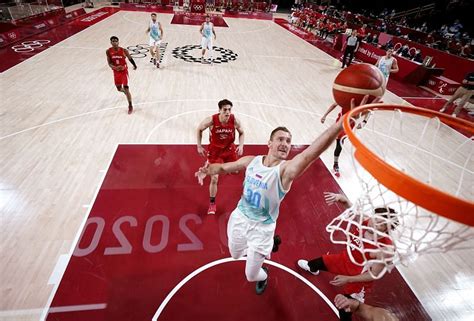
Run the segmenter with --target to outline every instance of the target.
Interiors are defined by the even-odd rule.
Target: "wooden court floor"
[[[134,72],[130,67],[130,87],[135,107],[133,115],[126,115],[126,98],[115,90],[111,69],[106,64],[105,51],[109,46],[109,37],[116,34],[124,47],[147,43],[146,30],[149,13],[121,11],[1,74],[0,141],[0,200],[1,222],[0,239],[1,265],[0,320],[38,320],[47,306],[79,234],[99,184],[118,144],[195,144],[195,129],[201,119],[217,111],[217,102],[225,97],[234,102],[234,113],[241,119],[248,144],[266,144],[271,129],[283,124],[293,132],[293,144],[308,144],[327,127],[318,120],[332,101],[331,85],[340,67],[331,57],[270,21],[225,18],[228,28],[216,28],[217,38],[215,45],[238,55],[236,60],[210,66],[174,58],[172,49],[200,44],[198,26],[170,25],[172,14],[158,14],[164,29],[164,40],[167,44],[162,67],[158,70],[148,62],[148,58],[136,58],[138,69]],[[400,271],[433,320],[468,320],[474,313],[472,299],[474,284],[474,250],[421,257]],[[340,159],[342,176],[337,182],[350,198],[355,198],[359,189],[355,178],[350,173],[349,156],[344,152]],[[384,102],[403,104],[404,99],[387,91]],[[332,166],[332,146],[322,157],[324,164]],[[199,50],[191,49],[190,54],[199,57]],[[335,111],[326,122],[331,123],[336,117]]]

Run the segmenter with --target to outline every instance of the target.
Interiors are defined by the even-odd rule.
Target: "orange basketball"
[[[333,95],[336,103],[343,108],[350,108],[351,99],[354,98],[356,106],[358,106],[365,95],[369,95],[369,104],[375,97],[382,97],[385,91],[385,78],[381,71],[376,66],[365,63],[354,64],[341,71],[336,78],[333,85]]]

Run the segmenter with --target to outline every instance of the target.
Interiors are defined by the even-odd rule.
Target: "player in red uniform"
[[[334,153],[334,163],[333,165],[334,175],[338,177],[340,176],[339,168],[338,164],[338,160],[342,150],[342,146],[341,141],[345,134],[344,131],[340,131],[342,132],[337,136],[336,141],[336,147]],[[338,105],[337,103],[333,103],[328,109],[321,119],[321,123],[324,123],[328,114],[332,112]],[[351,109],[347,108],[341,107],[341,110],[338,115],[336,122],[346,113]]]
[[[244,136],[244,132],[240,122],[231,112],[233,105],[231,101],[225,99],[218,102],[219,109],[219,113],[205,118],[199,125],[197,129],[197,150],[199,154],[207,158],[208,164],[219,163],[224,163],[236,161],[238,157],[243,154]],[[218,175],[212,175],[209,188],[210,196],[210,202],[208,214],[216,214],[216,209],[215,199],[217,192]],[[202,132],[208,128],[210,129],[210,143],[208,147],[207,154],[201,143],[202,137]],[[236,130],[239,134],[239,144],[237,148],[234,144]]]
[[[133,110],[132,100],[128,84],[128,69],[126,59],[127,57],[136,71],[137,67],[133,59],[127,50],[119,46],[119,39],[115,36],[111,36],[110,40],[112,47],[106,50],[108,64],[113,71],[115,84],[119,92],[123,92],[126,96],[129,104],[128,109],[128,114],[131,114]]]
[[[347,251],[343,250],[342,252],[334,254],[327,254],[315,259],[309,261],[301,259],[297,262],[299,267],[315,275],[319,274],[319,271],[327,271],[336,275],[330,283],[336,286],[344,286],[342,291],[344,295],[358,300],[364,302],[365,296],[372,288],[373,275],[378,275],[385,266],[379,262],[366,267],[358,265],[352,262]],[[367,226],[377,230],[383,233],[388,233],[388,230],[394,230],[398,224],[395,211],[388,207],[378,207],[374,211],[392,223],[388,224],[380,219],[370,219],[364,222],[362,226]],[[325,199],[328,205],[340,202],[348,208],[352,206],[350,202],[344,195],[327,192],[325,192]],[[360,239],[356,237],[351,237],[351,241],[354,246],[351,253],[356,262],[362,265],[364,261],[363,253],[355,249],[360,248]],[[360,235],[365,232],[364,239],[372,239],[376,236],[368,230],[361,231],[355,224],[350,231],[350,235]],[[389,246],[393,244],[390,238],[377,236],[377,243]],[[351,313],[344,310],[339,310],[340,320],[351,320]],[[369,253],[365,253],[365,259],[376,258],[378,254],[374,251]],[[363,249],[376,249],[375,246],[367,242],[363,242]]]

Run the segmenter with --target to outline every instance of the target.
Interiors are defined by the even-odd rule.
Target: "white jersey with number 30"
[[[270,224],[275,223],[278,217],[280,204],[287,192],[282,187],[280,175],[280,167],[282,163],[273,167],[266,167],[263,163],[263,156],[256,156],[247,167],[244,183],[243,193],[237,207],[248,219],[266,224]]]

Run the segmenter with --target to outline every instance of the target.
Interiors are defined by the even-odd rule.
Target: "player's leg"
[[[456,117],[457,116],[458,116],[461,110],[465,105],[469,99],[470,99],[473,94],[473,91],[471,90],[466,90],[466,92],[461,96],[460,100],[453,113],[452,116]]]
[[[440,110],[440,112],[442,112],[446,111],[447,107],[457,99],[463,96],[463,94],[467,91],[464,87],[460,86],[454,93],[451,97],[443,106]]]
[[[261,295],[265,290],[268,283],[268,268],[263,266],[265,258],[270,258],[274,244],[274,240],[276,225],[275,223],[270,224],[266,224],[253,222],[248,230],[247,235],[249,249],[248,250],[245,272],[248,282],[256,282],[256,294]]]
[[[321,257],[316,258],[311,260],[306,260],[302,259],[298,261],[298,266],[304,270],[308,271],[315,275],[319,274],[319,271],[326,271],[332,273],[336,275],[354,275],[359,273],[359,271],[349,271],[345,263],[347,260],[341,252],[336,254],[326,254]]]
[[[266,256],[253,250],[249,249],[247,255],[247,257],[245,269],[245,273],[246,277],[249,282],[253,282],[266,281],[268,276],[267,272],[262,267]]]
[[[298,266],[302,269],[309,272],[314,275],[318,275],[320,270],[321,271],[327,271],[327,269],[322,258],[323,257],[320,257],[309,261],[304,259],[301,259],[297,261]]]
[[[347,66],[350,66],[354,57],[354,51],[355,47],[351,47],[351,50],[349,52],[349,57],[348,61]]]
[[[161,41],[157,41],[155,47],[155,59],[157,68],[159,68],[160,56],[161,58],[160,53],[160,45]]]
[[[343,57],[342,66],[343,69],[346,65],[346,63],[349,53],[350,49],[349,51],[349,46],[346,46]]]
[[[213,61],[213,42],[212,38],[209,38],[207,46],[208,50],[209,61],[211,65]]]
[[[132,99],[131,94],[129,90],[128,81],[128,70],[124,70],[126,71],[120,73],[120,83],[121,83],[123,87],[123,91],[125,94],[127,98],[128,104],[128,114],[131,114],[133,111]]]
[[[202,37],[201,44],[202,52],[201,59],[201,63],[204,63],[204,58],[207,46],[207,39],[206,37]]]
[[[340,139],[339,136],[336,140],[336,147],[334,151],[334,159],[333,168],[335,176],[338,177],[340,176],[338,161],[340,155],[342,151],[341,137]]]
[[[235,209],[231,214],[227,226],[228,247],[231,255],[233,259],[238,259],[247,255],[247,251],[248,247],[247,240],[245,235],[248,228],[247,220],[243,216],[239,210]]]
[[[215,214],[216,212],[216,203],[215,201],[217,193],[218,175],[211,175],[210,178],[209,192],[210,198],[210,202],[208,212],[208,214]]]
[[[155,43],[154,39],[150,37],[149,42],[150,59],[150,63],[154,63],[154,62],[155,57],[154,59],[155,54],[154,49]]]
[[[128,114],[131,114],[133,111],[133,107],[131,94],[129,90],[129,86],[127,85],[122,88],[124,88],[124,92],[127,98],[128,104]]]

